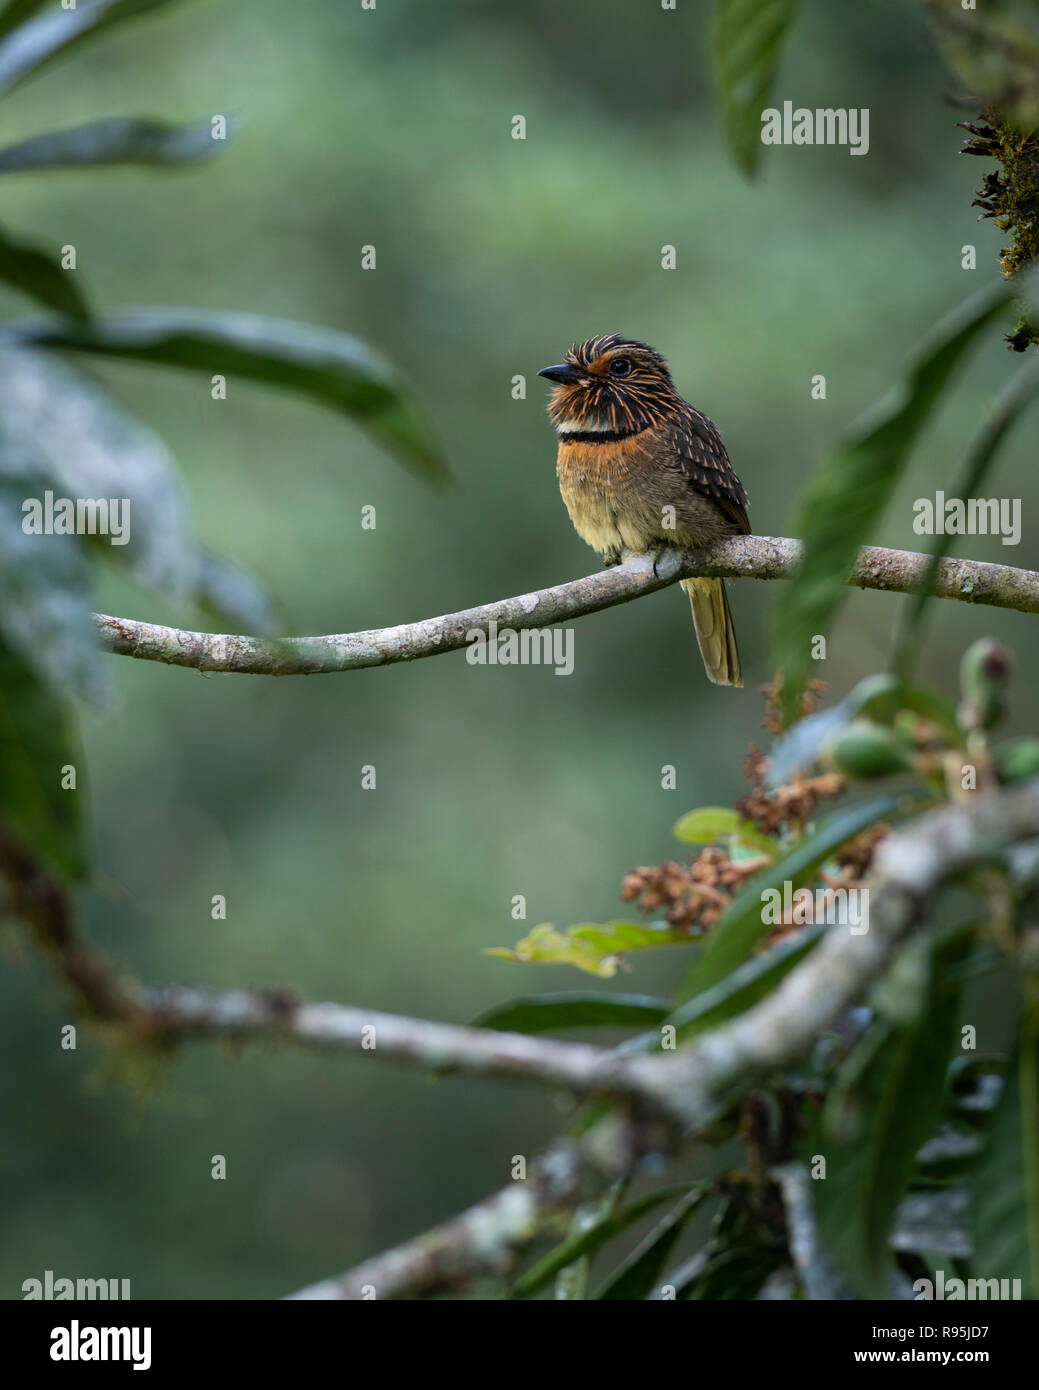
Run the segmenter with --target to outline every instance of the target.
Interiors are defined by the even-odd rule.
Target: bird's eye
[[[631,364],[630,360],[624,357],[619,357],[611,360],[609,367],[610,374],[617,377],[623,377],[629,375],[631,371]]]

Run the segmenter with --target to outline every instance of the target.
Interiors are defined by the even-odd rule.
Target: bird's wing
[[[719,432],[709,417],[686,404],[669,429],[670,451],[673,465],[679,469],[694,489],[715,499],[740,532],[748,535],[751,530],[746,510],[748,501],[746,493],[730,462]]]

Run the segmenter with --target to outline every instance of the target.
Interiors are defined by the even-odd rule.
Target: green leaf
[[[763,833],[751,822],[730,808],[711,807],[698,809],[685,814],[676,824],[673,831],[675,837],[687,843],[700,844],[710,844],[721,839],[733,839],[744,846],[755,850],[774,859],[779,851],[779,845]]]
[[[593,1296],[598,1300],[645,1300],[658,1281],[659,1274],[689,1219],[711,1190],[711,1185],[706,1183],[697,1186],[687,1193],[603,1284]]]
[[[879,674],[865,678],[837,705],[799,719],[774,745],[770,753],[766,784],[773,788],[786,784],[797,774],[818,760],[828,745],[860,715],[890,725],[901,711],[907,710],[932,723],[951,744],[958,745],[962,740],[953,705],[944,696],[923,687],[905,686],[892,675]]]
[[[708,844],[726,836],[736,834],[743,820],[737,812],[728,808],[708,807],[694,810],[684,815],[675,825],[673,832],[678,839],[695,844]]]
[[[782,673],[784,706],[788,721],[795,716],[809,667],[812,637],[827,632],[848,591],[845,582],[858,550],[868,538],[902,474],[913,445],[937,405],[955,369],[980,332],[1005,311],[1010,290],[1002,281],[969,298],[935,327],[911,364],[904,382],[857,422],[811,479],[800,500],[794,534],[804,537],[805,559],[790,583],[784,586],[775,611],[774,646],[776,661]]]
[[[355,336],[326,328],[243,313],[172,309],[142,309],[76,326],[27,322],[8,323],[0,326],[0,342],[60,348],[192,369],[208,376],[219,374],[282,386],[348,415],[416,472],[433,481],[446,480],[447,472],[427,425],[395,371],[381,356]]]
[[[963,732],[958,723],[954,706],[944,695],[927,687],[911,685],[900,685],[892,697],[886,718],[890,723],[900,711],[908,711],[931,723],[950,745],[957,746],[963,742]],[[879,705],[877,711],[870,711],[874,718],[880,716]]]
[[[1026,737],[1004,741],[991,749],[994,763],[1001,782],[1008,783],[1039,775],[1039,740]]]
[[[754,172],[761,149],[762,110],[767,107],[787,34],[798,8],[798,0],[715,0],[711,34],[715,85],[729,144],[737,164],[748,177]]]
[[[5,447],[7,441],[0,432],[0,636],[30,667],[36,676],[60,692],[79,695],[100,703],[108,692],[107,674],[89,620],[89,597],[84,548],[76,536],[28,535],[22,530],[24,500],[44,492],[39,474],[4,474],[11,459]],[[7,423],[0,412],[0,431]]]
[[[971,1183],[974,1238],[973,1274],[978,1278],[1021,1279],[1024,1299],[1039,1298],[1039,1011],[1033,1008],[1021,1028],[1016,1056],[1007,1074],[1004,1090],[989,1124],[986,1145]]]
[[[84,876],[86,864],[82,808],[86,803],[85,768],[68,705],[42,684],[24,661],[17,657],[6,643],[0,641],[0,817],[47,867],[73,880]],[[76,768],[77,789],[61,789],[62,769],[70,764]]]
[[[763,921],[762,893],[770,889],[782,890],[785,882],[790,881],[794,889],[803,885],[838,848],[874,823],[891,815],[899,804],[894,796],[882,796],[840,812],[828,819],[815,833],[808,835],[789,853],[754,876],[713,927],[702,951],[683,982],[682,999],[688,999],[716,985],[746,960],[771,927]]]
[[[0,12],[0,38],[4,38],[7,34],[33,17],[45,5],[50,5],[53,0],[9,0]]]
[[[712,1257],[706,1269],[701,1276],[676,1293],[678,1298],[691,1301],[750,1301],[754,1299],[770,1275],[781,1263],[775,1253],[757,1249],[734,1248],[720,1251]]]
[[[929,721],[954,746],[963,743],[963,732],[956,722],[956,710],[944,696],[921,685],[904,685],[893,676],[866,676],[839,704],[797,720],[772,746],[766,782],[770,787],[780,787],[820,758],[823,752],[860,715],[891,725],[902,709]]]
[[[28,76],[51,61],[119,23],[132,19],[168,4],[172,0],[79,0],[74,9],[64,9],[53,3],[49,7],[50,12],[33,19],[32,14],[42,6],[29,2],[9,5],[0,17],[0,74],[0,96],[4,95]]]
[[[21,475],[27,460],[38,487],[50,488],[56,498],[128,500],[129,508],[121,507],[122,536],[97,534],[90,539],[108,555],[130,565],[136,578],[181,601],[190,597],[198,584],[198,558],[173,459],[156,435],[115,406],[87,377],[42,353],[0,350],[0,475]],[[81,544],[76,536],[59,536],[66,549]],[[111,510],[108,525],[115,529]]]
[[[680,1040],[720,1024],[751,1007],[773,991],[783,977],[813,949],[825,930],[824,926],[812,926],[797,931],[765,952],[750,959],[727,975],[715,985],[698,993],[667,1017],[665,1024],[673,1025]]]
[[[899,1026],[879,1021],[864,1036],[844,1065],[852,1084],[837,1078],[824,1115],[824,1139],[812,1139],[812,1151],[823,1153],[827,1163],[826,1179],[812,1184],[820,1234],[833,1259],[865,1297],[890,1298],[892,1263],[888,1234],[913,1170],[917,1151],[936,1131],[944,1111],[947,1067],[955,1045],[961,983],[947,978],[972,945],[972,930],[958,930],[931,952],[923,1002],[916,1016]]]
[[[892,692],[896,686],[895,678],[885,675],[866,677],[838,704],[800,719],[776,741],[771,751],[766,783],[773,788],[783,785],[818,759],[826,745],[871,703],[878,694]]]
[[[86,560],[88,547],[128,566],[136,579],[178,602],[197,601],[248,624],[267,615],[259,592],[239,569],[197,548],[172,458],[158,437],[114,406],[89,379],[43,353],[0,349],[0,631],[40,675],[63,691],[98,699],[107,690],[106,674],[89,615],[91,605]],[[121,530],[123,536],[33,533],[34,522],[46,528],[48,491],[52,522],[63,499],[73,503],[104,502],[110,528]],[[117,529],[110,504],[113,499],[119,507]]]
[[[577,1237],[598,1225],[616,1212],[624,1198],[631,1178],[630,1168],[611,1184],[606,1191],[579,1205],[573,1213],[567,1239]],[[552,1297],[558,1301],[582,1301],[586,1299],[591,1262],[590,1254],[583,1254],[557,1270]]]
[[[1039,390],[1039,361],[1033,359],[1012,380],[995,402],[981,428],[972,441],[964,462],[961,483],[946,497],[964,500],[980,496],[985,480],[1006,435]],[[952,549],[955,538],[953,533],[947,532],[937,538],[920,592],[904,600],[900,608],[899,621],[892,659],[892,669],[904,680],[911,671],[922,644],[923,620],[941,561]]]
[[[605,1244],[661,1205],[687,1197],[691,1191],[700,1192],[701,1185],[697,1184],[691,1189],[689,1183],[660,1189],[647,1194],[617,1211],[611,1211],[588,1227],[573,1232],[535,1265],[515,1281],[510,1296],[514,1298],[525,1298],[538,1291],[563,1269],[577,1260],[592,1254]]]
[[[769,1248],[762,1245],[756,1233],[756,1224],[743,1202],[726,1199],[721,1203],[712,1224],[712,1233],[707,1246],[678,1268],[669,1272],[661,1282],[674,1287],[677,1300],[751,1300],[781,1261],[781,1256],[774,1246]]]
[[[222,622],[227,621],[237,628],[251,634],[268,635],[275,627],[273,609],[269,596],[250,574],[229,559],[202,548],[197,554],[198,572],[195,598],[201,609]]]
[[[86,318],[90,311],[78,285],[78,271],[66,271],[61,268],[57,256],[46,253],[31,245],[12,238],[0,229],[0,281],[29,296],[48,308],[75,318]]]
[[[472,1020],[470,1026],[530,1034],[551,1032],[559,1029],[633,1025],[658,1022],[667,1016],[671,1009],[670,1000],[635,994],[610,994],[588,991],[572,991],[540,995],[518,997],[484,1011]]]
[[[691,939],[688,931],[669,928],[663,925],[616,921],[605,925],[581,924],[560,932],[550,924],[540,924],[513,948],[487,948],[485,954],[521,963],[550,964],[569,964],[599,977],[608,978],[616,974],[622,956],[630,951],[671,944],[688,944]]]
[[[817,943],[825,927],[803,927],[774,946],[747,961],[713,987],[698,994],[670,1013],[658,1026],[624,1041],[616,1049],[619,1054],[639,1053],[644,1054],[661,1050],[665,1026],[674,1026],[678,1041],[717,1025],[744,1011],[771,992],[779,982]]]
[[[1003,0],[974,8],[968,16],[960,12],[968,7],[964,0],[930,0],[928,16],[932,33],[945,62],[954,74],[958,90],[970,93],[975,111],[998,112],[1000,120],[1023,132],[1032,130],[1039,122],[1039,90],[1035,78],[1039,67],[1039,48],[1034,25],[1035,0],[1021,4]]]
[[[0,174],[111,165],[175,166],[200,162],[220,151],[227,142],[213,139],[209,120],[189,125],[140,118],[109,118],[33,137],[0,150]]]

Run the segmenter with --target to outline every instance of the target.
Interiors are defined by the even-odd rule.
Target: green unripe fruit
[[[1005,783],[1019,781],[1039,774],[1039,739],[1031,738],[1019,738],[1008,741],[993,748],[992,757],[1000,781]]]
[[[849,777],[859,779],[871,778],[910,770],[913,765],[912,753],[890,728],[865,720],[854,720],[826,748],[824,759],[829,766]]]

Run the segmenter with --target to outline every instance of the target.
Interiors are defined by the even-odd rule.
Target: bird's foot
[[[659,578],[658,567],[661,561],[673,548],[670,544],[665,542],[658,546],[654,554],[653,563],[653,574],[654,578]]]
[[[603,562],[605,567],[615,567],[621,563],[623,557],[620,547],[613,547],[603,553]]]

